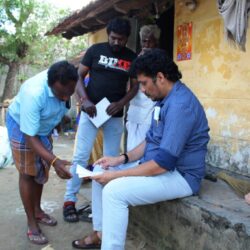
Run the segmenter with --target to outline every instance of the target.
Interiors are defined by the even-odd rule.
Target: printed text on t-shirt
[[[100,64],[106,67],[122,70],[127,72],[129,70],[131,63],[131,62],[121,59],[119,59],[111,57],[107,57],[103,55],[100,55],[100,58],[98,64]]]

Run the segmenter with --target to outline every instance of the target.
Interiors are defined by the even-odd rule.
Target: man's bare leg
[[[42,198],[43,185],[41,184],[39,184],[35,182],[34,187],[34,195],[35,211],[35,215],[36,217],[43,213],[44,213],[44,212],[41,207],[41,196]]]
[[[34,232],[38,232],[40,229],[36,221],[35,216],[35,201],[34,197],[36,197],[37,193],[36,187],[35,189],[36,183],[33,176],[31,176],[24,174],[20,174],[19,177],[19,188],[20,194],[27,218],[28,229]]]

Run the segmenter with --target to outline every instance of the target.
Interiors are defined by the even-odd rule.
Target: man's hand
[[[116,172],[118,171],[106,171],[108,172],[104,172],[104,173],[99,175],[93,176],[90,178],[98,182],[103,185],[104,185],[111,181],[112,180],[117,178],[116,176]]]
[[[82,104],[82,109],[92,118],[96,116],[97,115],[97,111],[95,105],[89,100],[87,99],[83,101]]]
[[[114,167],[121,164],[122,162],[120,158],[121,158],[121,156],[115,157],[110,157],[106,156],[104,157],[103,157],[97,160],[94,164],[95,165],[101,165],[103,169],[108,169],[110,167]]]
[[[66,168],[67,165],[71,165],[71,163],[69,161],[57,159],[53,165],[58,176],[63,179],[68,179],[72,178],[72,175],[71,174]]]
[[[120,102],[112,102],[108,107],[106,110],[107,114],[111,116],[115,115],[117,113],[123,109],[124,105]]]
[[[147,52],[148,52],[152,49],[148,48],[142,48],[142,49],[138,56],[140,56],[146,53]]]

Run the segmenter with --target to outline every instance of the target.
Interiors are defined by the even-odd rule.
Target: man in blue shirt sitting
[[[93,177],[92,196],[93,226],[93,233],[82,239],[73,241],[73,247],[87,249],[91,247],[98,247],[104,250],[124,249],[128,219],[128,207],[149,204],[189,196],[198,192],[205,173],[205,158],[209,137],[208,133],[209,129],[208,124],[204,110],[197,98],[187,86],[180,81],[182,76],[174,62],[168,58],[163,50],[153,49],[136,59],[134,66],[138,81],[141,85],[141,90],[156,103],[152,117],[151,126],[147,133],[145,141],[131,151],[116,157],[105,156],[95,163],[95,172],[103,172]]]
[[[69,108],[70,97],[74,92],[78,76],[77,72],[74,66],[65,61],[61,61],[54,64],[47,70],[40,73],[23,83],[19,92],[10,106],[7,113],[6,122],[14,161],[19,173],[19,188],[21,197],[27,217],[28,230],[27,235],[29,240],[35,244],[45,244],[49,242],[42,232],[38,224],[41,223],[50,226],[54,226],[58,223],[53,217],[45,213],[41,208],[41,200],[43,185],[48,179],[49,166],[53,166],[58,176],[63,179],[67,179],[71,178],[70,172],[66,169],[66,165],[70,164],[68,161],[62,160],[52,153],[52,146],[51,133],[54,127],[59,124],[61,120]]]

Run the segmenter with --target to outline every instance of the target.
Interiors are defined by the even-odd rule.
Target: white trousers
[[[127,131],[127,151],[130,151],[140,144],[145,139],[147,131],[149,130],[150,126],[150,124],[144,123],[141,124],[128,121],[127,121],[126,125]]]
[[[142,176],[136,177],[124,177],[113,180],[103,187],[103,186],[95,181],[92,182],[92,202],[93,224],[93,229],[96,231],[102,231],[102,250],[123,250],[125,246],[126,235],[128,223],[128,215],[129,213],[128,206],[132,206],[152,204],[162,201],[175,199],[176,198],[180,198],[192,195],[192,191],[189,185],[180,173],[176,171],[167,172],[159,175],[146,177]],[[110,169],[111,170],[116,170],[130,168],[138,164],[134,162],[126,164]],[[100,167],[96,167],[94,171],[100,171]]]

